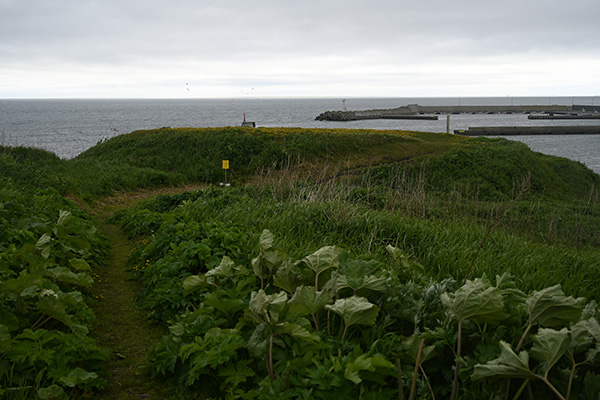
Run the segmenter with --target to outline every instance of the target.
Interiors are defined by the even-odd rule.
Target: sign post
[[[227,171],[229,168],[229,160],[222,160],[222,168],[224,171],[225,178],[224,185],[227,186],[228,186],[227,181]]]

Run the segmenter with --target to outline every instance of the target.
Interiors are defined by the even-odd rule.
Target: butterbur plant
[[[251,337],[248,343],[249,350],[257,354],[267,354],[267,367],[269,375],[272,381],[275,379],[273,368],[273,347],[275,343],[276,336],[281,335],[289,335],[295,338],[311,342],[317,342],[321,338],[308,330],[310,324],[305,318],[295,318],[288,316],[289,307],[287,293],[283,291],[276,294],[268,295],[261,289],[257,292],[252,292],[247,314],[252,321],[258,324]],[[283,345],[282,341],[279,345]]]
[[[566,297],[559,284],[533,293],[526,301],[528,316],[528,323],[526,328],[516,347],[517,352],[521,347],[529,332],[536,324],[545,327],[559,327],[578,320],[585,305],[585,298],[573,298],[572,296]]]
[[[296,262],[295,265],[299,267],[305,267],[309,269],[314,273],[315,279],[314,287],[317,292],[319,289],[319,276],[330,269],[335,269],[339,267],[339,261],[340,249],[334,246],[326,246]]]
[[[459,361],[461,356],[462,344],[462,328],[463,322],[469,319],[473,320],[474,322],[485,323],[496,321],[502,318],[504,309],[504,302],[500,289],[477,277],[474,281],[467,280],[467,282],[454,293],[443,293],[442,300],[444,304],[449,310],[453,318],[457,320],[458,324],[458,336],[456,350],[456,357],[457,361],[455,367],[451,398],[452,400],[456,398],[458,387],[458,378],[460,366]]]
[[[274,247],[274,235],[268,230],[263,230],[259,240],[259,255],[251,261],[252,268],[261,282],[261,289],[264,289],[269,280],[277,270],[288,258],[285,254]]]
[[[93,284],[92,269],[104,253],[106,243],[93,224],[65,210],[59,211],[57,220],[49,220],[46,216],[27,209],[27,215],[7,221],[0,212],[0,221],[2,241],[0,245],[0,399],[22,398],[63,399],[91,393],[106,384],[100,375],[103,363],[108,357],[108,352],[98,346],[95,340],[88,336],[88,324],[95,316],[88,304],[87,290]]]
[[[353,296],[351,297],[336,300],[333,305],[326,305],[325,308],[341,316],[344,321],[344,329],[341,338],[342,342],[345,339],[348,328],[353,325],[365,325],[369,326],[374,324],[377,318],[379,311],[379,307],[371,303],[366,299],[362,297]]]
[[[572,390],[577,368],[586,365],[597,365],[600,348],[600,326],[594,317],[578,321],[582,315],[586,299],[565,296],[559,284],[539,291],[535,291],[526,299],[527,324],[515,349],[508,343],[500,340],[501,353],[499,357],[484,364],[479,364],[474,367],[473,380],[488,378],[516,378],[524,380],[513,398],[518,398],[523,391],[535,381],[540,381],[560,399],[566,400],[571,398]],[[568,380],[564,382],[564,374],[557,370],[560,363],[568,373]],[[505,394],[510,393],[510,379],[505,385]],[[541,326],[535,334],[529,335],[534,326]],[[561,392],[560,387],[566,387],[566,391]]]
[[[335,246],[325,246],[298,260],[292,259],[277,247],[273,234],[265,229],[260,236],[255,258],[222,256],[220,262],[201,273],[184,278],[181,287],[192,307],[176,318],[167,336],[152,350],[149,358],[153,375],[171,375],[190,388],[201,390],[208,396],[233,399],[294,398],[325,399],[329,398],[402,399],[438,399],[520,398],[530,391],[563,399],[581,399],[584,392],[594,398],[600,394],[600,377],[596,373],[600,351],[600,326],[595,317],[595,303],[585,307],[585,299],[566,296],[558,285],[524,295],[509,273],[490,279],[484,276],[467,281],[457,289],[453,278],[438,280],[423,274],[398,250],[387,248],[396,255],[389,266],[378,260],[352,257]]]

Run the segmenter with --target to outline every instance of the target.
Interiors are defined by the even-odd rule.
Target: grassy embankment
[[[508,271],[515,275],[517,288],[527,291],[561,283],[567,293],[600,300],[598,278],[600,246],[597,227],[600,220],[598,191],[600,179],[580,164],[531,152],[524,145],[503,140],[473,139],[438,134],[303,130],[303,129],[161,129],[156,131],[140,131],[103,142],[73,160],[61,160],[46,152],[5,148],[0,156],[2,179],[9,191],[31,193],[34,187],[51,187],[63,196],[68,196],[92,212],[101,208],[103,198],[115,192],[222,181],[221,159],[231,160],[230,180],[236,186],[225,191],[210,189],[144,203],[119,218],[130,237],[144,238],[176,221],[196,222],[222,228],[240,242],[233,244],[226,241],[208,251],[203,262],[201,257],[195,261],[215,266],[220,256],[228,254],[248,264],[262,229],[274,231],[281,248],[296,260],[324,245],[338,245],[354,256],[386,262],[385,245],[392,245],[401,249],[411,261],[423,265],[427,279],[441,280],[451,278],[459,282],[486,274],[490,277]],[[192,272],[182,270],[161,283],[144,281],[141,303],[163,325],[190,304],[177,287]],[[116,335],[117,327],[96,326],[99,338],[114,347],[107,336],[117,336],[117,342],[123,342],[125,335]],[[95,307],[99,316],[125,305],[100,301]],[[100,295],[107,282],[97,283],[90,295]],[[125,284],[123,277],[98,274]],[[157,333],[151,334],[140,341],[155,341]],[[214,242],[221,235],[207,228]],[[117,238],[105,224],[105,231]],[[131,386],[139,385],[130,381],[123,384]],[[174,286],[171,292],[160,288]],[[117,359],[125,355],[116,350]]]

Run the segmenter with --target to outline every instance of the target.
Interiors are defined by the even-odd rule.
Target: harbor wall
[[[471,127],[466,130],[455,130],[453,133],[465,136],[508,136],[531,135],[579,135],[600,134],[600,126],[526,126],[522,127],[512,126],[500,126],[496,127]]]
[[[403,119],[399,117],[406,116],[428,114],[459,114],[463,113],[476,114],[523,113],[567,113],[572,112],[572,106],[562,105],[545,105],[523,106],[519,105],[491,106],[464,106],[460,105],[452,106],[423,106],[416,104],[409,104],[411,105],[396,108],[386,109],[361,110],[347,111],[325,111],[314,119],[318,120],[341,121],[347,121],[367,119],[390,119],[392,118]]]

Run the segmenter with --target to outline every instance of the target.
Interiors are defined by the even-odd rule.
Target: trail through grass
[[[135,302],[135,298],[141,287],[140,283],[131,279],[131,275],[127,270],[126,263],[132,245],[117,226],[101,222],[103,230],[111,240],[112,250],[109,258],[104,268],[98,272],[96,291],[99,298],[95,310],[97,318],[97,323],[93,330],[101,345],[107,347],[111,350],[111,356],[107,366],[111,375],[109,386],[101,398],[120,399],[158,399],[165,398],[155,387],[148,377],[139,373],[138,368],[145,360],[149,347],[158,340],[164,332],[156,326],[150,324],[143,311],[137,310]]]
[[[98,302],[94,308],[97,320],[92,332],[101,345],[111,350],[111,356],[107,368],[110,374],[108,387],[99,396],[103,399],[125,400],[134,399],[165,399],[169,397],[164,388],[139,371],[139,367],[146,359],[149,348],[161,338],[165,331],[147,320],[146,313],[137,309],[135,299],[141,288],[141,283],[132,279],[132,274],[128,271],[127,262],[129,254],[135,243],[127,239],[118,226],[108,223],[107,219],[117,210],[129,207],[141,200],[160,194],[180,192],[199,188],[168,188],[159,190],[120,194],[95,204],[89,211],[96,219],[111,242],[111,252],[104,266],[97,273],[94,295],[98,297]]]

